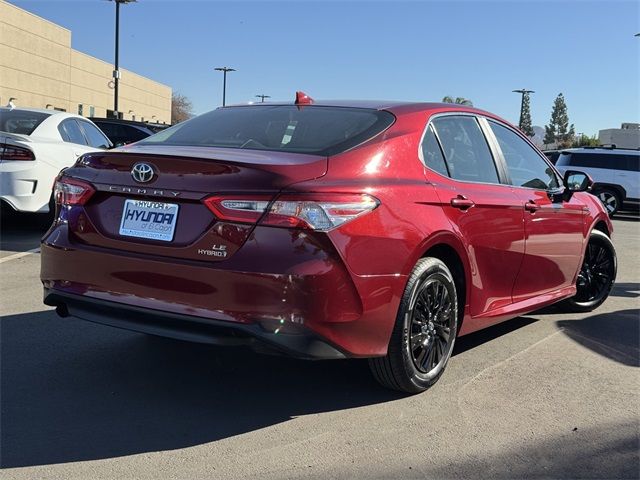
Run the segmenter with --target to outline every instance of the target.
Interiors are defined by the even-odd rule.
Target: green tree
[[[458,97],[454,98],[450,96],[444,96],[442,100],[443,103],[453,103],[468,106],[473,106],[473,102],[470,100],[463,97]]]
[[[530,111],[530,102],[529,93],[525,92],[523,95],[521,112],[519,124],[519,127],[522,132],[529,137],[533,137],[535,133],[533,129]]]
[[[599,141],[596,135],[590,137],[586,135],[582,134],[580,136],[575,138],[572,143],[571,146],[575,148],[579,147],[588,146],[599,146]]]
[[[562,92],[556,98],[553,105],[550,122],[545,128],[544,144],[549,144],[556,143],[559,148],[566,148],[570,146],[573,141],[575,133],[574,125],[569,126],[569,121],[566,104]]]

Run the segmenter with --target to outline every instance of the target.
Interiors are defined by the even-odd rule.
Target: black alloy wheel
[[[417,369],[431,378],[437,376],[446,360],[446,354],[452,341],[452,329],[456,323],[453,317],[453,310],[450,295],[442,279],[435,275],[422,282],[416,291],[408,314],[411,316],[408,347],[412,359]]]
[[[576,295],[560,304],[567,310],[581,312],[591,311],[599,306],[607,299],[615,281],[617,270],[617,261],[615,249],[610,239],[602,232],[594,230],[590,236],[581,268],[576,281]]]
[[[399,308],[386,356],[369,359],[369,364],[374,377],[385,387],[409,393],[416,393],[424,391],[436,383],[443,373],[451,355],[458,329],[458,301],[455,282],[449,269],[445,263],[435,258],[423,258],[418,261],[409,277]]]

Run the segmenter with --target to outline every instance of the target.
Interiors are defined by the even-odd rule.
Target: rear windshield
[[[220,108],[174,126],[142,141],[137,144],[159,145],[200,146],[251,149],[324,155],[333,155],[353,147],[371,138],[391,125],[396,118],[389,112],[358,108],[311,106],[300,107],[288,106],[248,106]]]
[[[51,114],[39,112],[33,112],[21,110],[0,110],[0,131],[18,134],[30,135],[41,122]]]
[[[590,168],[622,170],[638,171],[640,167],[640,155],[609,154],[587,153],[583,153],[563,152],[558,161],[558,166],[568,166]]]

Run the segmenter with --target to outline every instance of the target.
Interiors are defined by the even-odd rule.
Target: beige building
[[[101,117],[110,116],[114,105],[113,74],[113,65],[71,48],[71,31],[8,3],[4,0],[0,0],[0,106],[5,106],[12,97],[17,107],[41,108],[53,108],[90,117]],[[171,88],[167,86],[121,68],[121,76],[119,84],[119,109],[123,118],[156,123],[171,123]]]

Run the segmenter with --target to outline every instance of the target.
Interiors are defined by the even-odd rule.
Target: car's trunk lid
[[[72,236],[78,241],[91,245],[145,254],[211,261],[219,261],[230,257],[240,248],[253,229],[253,225],[235,224],[219,221],[203,203],[203,199],[211,195],[229,194],[266,195],[271,198],[290,184],[323,176],[327,170],[327,158],[322,156],[263,151],[201,147],[137,146],[133,145],[113,151],[87,154],[73,167],[66,170],[65,174],[91,183],[97,191],[83,209],[70,216],[69,223]],[[145,238],[123,234],[122,219],[128,200],[143,200],[156,204],[177,205],[166,211],[178,210],[170,241]],[[132,174],[133,166],[144,163],[153,169],[152,180],[145,182],[136,181]]]

